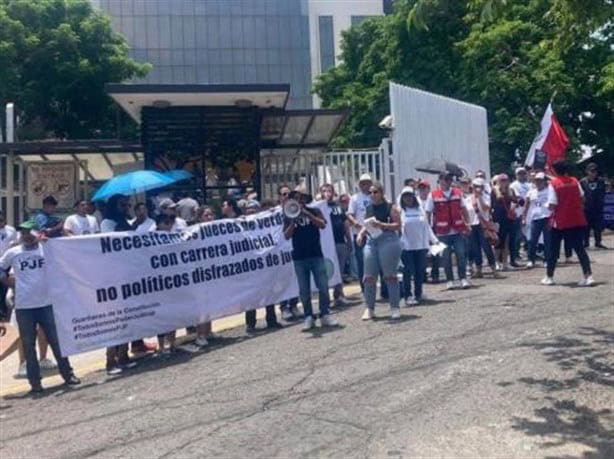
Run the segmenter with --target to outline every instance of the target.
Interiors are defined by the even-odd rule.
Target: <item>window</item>
[[[323,73],[335,65],[334,33],[333,26],[333,16],[319,16],[319,27],[320,49],[320,69]]]

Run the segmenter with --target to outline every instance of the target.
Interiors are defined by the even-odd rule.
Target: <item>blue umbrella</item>
[[[172,170],[164,172],[163,174],[171,178],[176,182],[184,180],[190,179],[194,176],[191,173],[183,169],[175,169],[177,170]]]
[[[156,171],[144,170],[124,174],[114,177],[106,182],[96,193],[93,198],[94,201],[105,200],[114,195],[118,194],[128,196],[167,186],[177,181],[177,180]]]

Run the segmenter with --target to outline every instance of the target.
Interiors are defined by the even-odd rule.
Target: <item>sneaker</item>
[[[107,374],[107,375],[112,376],[121,374],[124,371],[119,367],[111,367],[106,370]]]
[[[338,307],[345,307],[349,304],[348,303],[347,299],[343,296],[341,296],[334,301],[334,305]]]
[[[274,322],[267,324],[266,328],[270,330],[281,329],[283,328],[283,325],[278,322]]]
[[[597,244],[596,243],[595,248],[606,250],[608,250],[608,247],[600,243],[601,244]]]
[[[291,312],[293,315],[295,319],[296,319],[300,318],[302,314],[300,312],[298,308],[298,306],[292,306],[291,308]]]
[[[499,263],[498,262],[495,266],[495,270],[498,271],[503,271],[503,265],[502,265]]]
[[[554,281],[552,277],[548,277],[546,276],[541,280],[541,284],[543,285],[550,286],[554,285]]]
[[[289,309],[284,309],[281,315],[283,320],[287,321],[291,321],[295,319],[295,317],[291,310]]]
[[[402,317],[401,316],[400,308],[391,308],[391,320],[398,320]]]
[[[406,306],[411,307],[409,306],[414,306],[419,304],[419,300],[413,297],[409,297],[405,302]]]
[[[256,333],[256,326],[254,325],[247,325],[246,328],[246,333],[248,334],[252,334]]]
[[[138,363],[135,361],[130,361],[126,363],[121,365],[121,368],[125,370],[130,369],[137,367]]]
[[[455,282],[453,281],[450,281],[446,282],[446,290],[452,290],[456,288],[457,286]]]
[[[475,272],[472,278],[479,279],[483,278],[483,274],[482,269],[481,267],[477,267]]]
[[[197,338],[195,341],[195,345],[199,346],[200,347],[205,347],[209,345],[209,343],[206,337],[197,337]]]
[[[338,326],[338,322],[329,314],[327,314],[320,317],[321,326],[324,327],[334,327]]]
[[[463,289],[467,289],[471,287],[471,285],[467,279],[461,279],[460,284],[460,288]]]
[[[528,269],[531,269],[535,267],[535,263],[531,261],[529,261],[526,265],[527,270]]]
[[[33,396],[37,396],[42,394],[44,390],[42,386],[43,385],[37,384],[39,385],[32,386],[29,392],[29,394]]]
[[[522,266],[518,263],[515,261],[514,261],[510,263],[510,266],[516,269],[522,268]]]
[[[309,331],[315,327],[314,320],[312,316],[309,316],[305,318],[302,329],[301,331],[305,332]]]
[[[361,319],[365,321],[367,320],[371,320],[375,318],[374,310],[370,308],[365,308],[365,310],[363,314]]]
[[[16,376],[18,378],[27,378],[27,367],[26,362],[23,362],[19,367]]]
[[[581,280],[578,284],[578,285],[582,287],[587,287],[592,286],[596,283],[595,282],[592,276],[590,275]]]
[[[42,370],[52,370],[57,368],[57,364],[48,358],[46,358],[39,361],[39,365]]]
[[[71,375],[69,379],[65,380],[64,384],[67,385],[71,386],[73,385],[77,385],[81,384],[81,380],[74,375]]]

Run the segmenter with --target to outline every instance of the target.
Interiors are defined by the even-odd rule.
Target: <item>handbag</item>
[[[498,232],[498,225],[492,221],[484,219],[483,217],[479,216],[480,226],[483,232],[485,239],[492,245],[497,245],[499,241]]]

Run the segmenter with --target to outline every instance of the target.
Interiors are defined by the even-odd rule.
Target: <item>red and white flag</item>
[[[553,111],[551,103],[550,102],[541,121],[541,126],[540,131],[533,141],[526,158],[525,165],[532,167],[535,165],[547,168],[555,161],[565,158],[565,152],[569,144],[569,140],[559,123]],[[538,158],[540,154],[545,154],[545,164]]]

